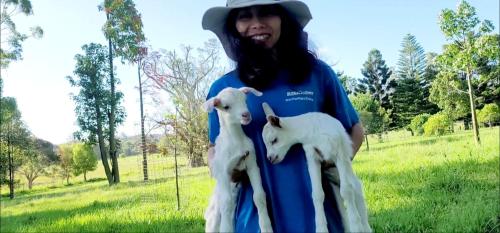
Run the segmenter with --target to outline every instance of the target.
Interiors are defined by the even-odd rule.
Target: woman
[[[212,84],[207,98],[211,98],[227,86],[234,87],[251,86],[265,93],[260,97],[249,95],[247,101],[253,120],[250,124],[243,127],[245,132],[254,142],[258,164],[261,172],[263,185],[267,195],[270,216],[275,232],[315,232],[314,209],[311,197],[311,187],[304,154],[300,145],[293,146],[284,160],[280,164],[272,165],[266,158],[266,152],[261,133],[266,120],[261,103],[268,102],[278,116],[292,116],[315,111],[325,112],[337,118],[343,125],[352,138],[354,151],[358,151],[363,139],[363,131],[357,115],[332,69],[308,51],[306,33],[302,30],[312,17],[306,4],[295,0],[228,0],[225,7],[214,7],[205,12],[202,22],[203,28],[213,31],[219,38],[228,56],[237,63],[236,69],[220,78]],[[252,199],[253,192],[249,183],[244,181],[239,195],[235,217],[235,232],[259,232],[257,212]],[[324,183],[325,197],[325,208],[329,232],[342,232],[344,228],[331,190]],[[212,144],[219,133],[219,123],[216,112],[211,112],[209,116],[209,139]],[[209,149],[209,159],[213,154],[213,149]]]

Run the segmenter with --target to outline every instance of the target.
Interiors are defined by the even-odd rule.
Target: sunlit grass
[[[499,149],[499,128],[481,130],[481,146],[475,145],[470,131],[459,131],[453,134],[440,137],[411,137],[408,132],[393,132],[384,136],[384,143],[370,137],[370,152],[364,146],[354,161],[354,168],[363,182],[370,215],[370,222],[375,232],[499,232]],[[7,190],[3,187],[2,194],[0,232],[201,232],[204,228],[203,212],[214,184],[206,167],[191,169],[186,166],[186,157],[180,157],[179,163],[184,165],[178,170],[181,177],[179,181],[180,210],[177,209],[176,183],[172,157],[150,156],[150,180],[147,184],[142,181],[142,157],[120,158],[121,183],[109,188],[101,167],[87,176],[92,182],[83,183],[83,177],[70,178],[72,185],[66,186],[59,180],[53,181],[49,178],[42,178],[32,191],[17,192],[14,200],[7,200]]]

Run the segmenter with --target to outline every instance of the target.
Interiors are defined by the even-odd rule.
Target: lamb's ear
[[[207,112],[212,112],[214,108],[221,104],[220,98],[212,97],[203,104],[203,109]]]
[[[263,93],[253,88],[249,87],[242,87],[240,88],[239,89],[239,90],[246,94],[248,94],[250,92],[257,96],[262,96]]]
[[[262,105],[263,109],[265,113],[266,117],[271,116],[276,116],[276,115],[269,105],[265,102],[263,102]]]
[[[281,128],[283,127],[281,126],[279,117],[272,115],[268,116],[267,117],[268,122],[274,127]]]

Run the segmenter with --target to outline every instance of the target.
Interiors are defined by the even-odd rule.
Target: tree
[[[488,123],[489,127],[490,127],[494,124],[492,123],[496,123],[500,122],[500,109],[498,105],[494,103],[493,103],[485,105],[478,113],[478,118],[479,122],[484,124]]]
[[[34,14],[30,0],[0,0],[0,10],[1,14],[0,21],[0,26],[2,39],[0,49],[0,67],[5,68],[13,61],[21,60],[23,51],[22,44],[28,37],[41,38],[43,35],[43,31],[40,26],[31,27],[29,36],[18,31],[13,20],[14,16],[20,13],[28,16]]]
[[[394,90],[395,82],[391,77],[392,72],[387,66],[382,58],[380,51],[374,49],[369,52],[367,61],[363,65],[363,67],[361,71],[364,77],[360,79],[358,85],[356,89],[356,93],[368,93],[380,103],[382,107],[386,109],[386,110],[390,109],[390,96]]]
[[[498,60],[498,43],[490,43],[495,40],[488,39],[494,27],[492,23],[488,20],[481,22],[476,15],[475,8],[465,1],[461,1],[456,10],[445,9],[441,12],[439,20],[439,25],[446,39],[450,43],[444,46],[443,54],[438,56],[438,60],[447,70],[443,72],[458,74],[451,77],[465,77],[467,85],[467,92],[469,99],[470,110],[475,142],[480,144],[480,138],[476,116],[474,90],[472,82],[476,78],[481,61],[484,59],[492,58]]]
[[[204,165],[202,156],[205,152],[207,148],[207,142],[206,138],[207,132],[207,114],[199,107],[204,103],[209,85],[216,75],[219,75],[219,68],[217,64],[219,57],[219,49],[218,42],[214,39],[205,42],[205,47],[198,49],[197,57],[193,55],[193,49],[188,46],[181,47],[183,51],[180,56],[176,51],[168,51],[164,50],[151,52],[145,59],[144,64],[144,72],[153,82],[156,88],[166,91],[173,101],[176,113],[167,114],[165,118],[159,121],[165,125],[169,125],[180,138],[188,152],[188,158],[192,167],[196,167]]]
[[[95,170],[97,166],[97,160],[91,145],[83,144],[77,144],[73,146],[72,154],[73,156],[72,161],[73,159],[73,173],[76,177],[77,176],[83,173],[84,175],[84,179],[85,183],[87,181],[86,176],[87,172]]]
[[[28,182],[28,188],[31,190],[33,186],[33,182],[40,176],[45,174],[45,168],[48,163],[48,158],[44,156],[41,152],[36,150],[34,144],[32,149],[25,150],[22,164],[19,170],[20,174],[24,175]]]
[[[71,176],[73,169],[73,145],[71,144],[63,144],[58,146],[58,154],[60,163],[59,164],[61,169],[59,170],[60,174],[60,176],[66,179],[68,185],[69,183],[69,179]]]
[[[411,128],[412,132],[416,134],[417,135],[422,135],[424,132],[424,124],[427,122],[428,118],[432,115],[425,113],[415,116],[411,121],[409,127]]]
[[[34,139],[36,148],[43,156],[47,158],[49,162],[57,162],[57,158],[58,159],[56,152],[55,154],[55,146],[50,142],[42,139],[36,138]]]
[[[430,94],[429,98],[431,102],[435,103],[440,109],[442,109],[441,113],[445,115],[451,122],[467,115],[468,109],[467,93],[461,90],[465,88],[466,84],[464,79],[458,78],[456,73],[450,72],[440,71],[436,78],[433,82],[430,90]]]
[[[103,4],[99,6],[99,10],[105,11],[107,20],[103,28],[104,35],[108,39],[109,53],[108,59],[110,68],[111,98],[111,108],[109,114],[109,141],[110,145],[109,154],[112,161],[112,171],[115,184],[120,182],[115,134],[116,112],[117,100],[114,98],[115,94],[115,84],[113,70],[113,52],[122,59],[122,64],[124,61],[137,62],[140,54],[141,43],[146,40],[142,31],[142,22],[140,14],[138,13],[132,0],[104,0]],[[147,176],[145,173],[145,180]]]
[[[337,75],[341,83],[345,90],[348,95],[353,94],[354,94],[356,86],[357,80],[356,78],[347,75],[342,72],[337,72]]]
[[[358,112],[362,122],[365,129],[365,138],[368,147],[368,141],[367,134],[377,134],[380,141],[382,136],[383,130],[383,126],[389,122],[388,115],[385,111],[380,105],[377,100],[373,99],[370,94],[358,94],[356,95],[351,95],[350,99],[353,105]]]
[[[364,93],[368,94],[377,101],[384,110],[388,115],[390,120],[392,117],[392,110],[391,103],[392,93],[394,92],[394,88],[396,84],[391,70],[387,66],[382,58],[380,51],[374,49],[369,52],[367,61],[363,65],[363,67],[361,71],[364,77],[360,79],[356,88],[356,93]],[[383,125],[383,131],[386,131],[387,125]]]
[[[437,113],[429,117],[423,126],[424,130],[424,134],[427,136],[431,136],[433,135],[440,136],[450,131],[451,126],[449,125],[453,124],[446,115],[441,113]]]
[[[426,97],[425,94],[426,83],[424,78],[426,67],[426,63],[424,50],[416,40],[415,36],[408,34],[404,37],[401,47],[396,74],[396,83],[395,90],[393,94],[393,122],[398,127],[405,127],[411,131],[412,130],[408,126],[410,122],[415,116],[425,112],[428,109],[422,108],[429,102]]]
[[[8,171],[10,199],[14,198],[14,180],[15,173],[21,164],[22,160],[21,161],[22,154],[29,144],[30,140],[30,133],[29,131],[21,119],[21,114],[18,109],[16,99],[11,97],[3,97],[0,100],[1,109],[0,107],[0,149],[2,160],[7,161],[7,163],[3,163],[0,167],[0,173],[4,174]]]
[[[72,97],[75,102],[75,111],[77,116],[77,120],[80,130],[75,133],[75,137],[80,140],[92,145],[99,144],[100,155],[106,176],[110,185],[116,183],[117,178],[113,177],[117,174],[112,172],[109,166],[106,145],[106,141],[110,146],[111,138],[111,114],[110,114],[112,106],[111,96],[114,96],[115,103],[119,104],[123,97],[122,92],[111,92],[111,85],[112,80],[109,77],[109,66],[105,65],[108,58],[107,47],[99,44],[92,43],[81,47],[85,53],[84,55],[78,54],[74,57],[77,62],[75,66],[74,74],[79,78],[75,78],[68,76],[67,78],[72,86],[80,89],[78,94]],[[120,124],[124,121],[125,115],[123,107],[117,105],[114,123]],[[112,81],[117,82],[117,78]]]

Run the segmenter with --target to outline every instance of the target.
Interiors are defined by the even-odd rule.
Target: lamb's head
[[[229,124],[239,124],[246,125],[251,122],[251,115],[248,109],[246,102],[246,94],[251,93],[257,96],[261,96],[262,93],[253,88],[247,87],[242,87],[238,89],[230,87],[227,87],[221,91],[215,96],[206,101],[203,105],[205,111],[210,112],[216,107],[219,117],[224,118],[224,121]]]
[[[293,144],[295,144],[295,141],[290,133],[290,128],[277,116],[276,116],[271,108],[266,102],[262,104],[268,122],[266,124],[263,129],[262,135],[267,151],[267,157],[270,162],[274,164],[281,162],[285,157],[288,151]]]

